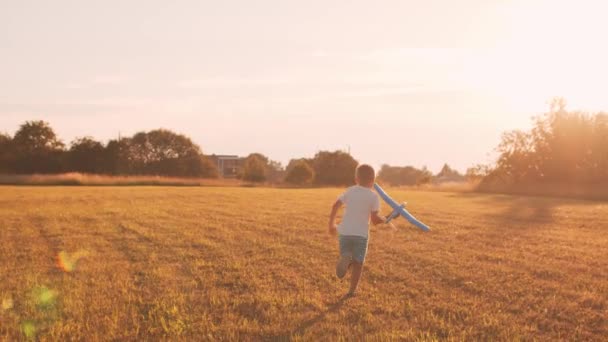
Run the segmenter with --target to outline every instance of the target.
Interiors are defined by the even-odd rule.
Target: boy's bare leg
[[[341,255],[339,260],[337,264],[336,265],[336,274],[338,278],[342,279],[346,274],[352,262],[352,256],[349,254],[344,254],[346,255]]]
[[[362,270],[363,264],[359,262],[353,260],[352,264],[351,281],[349,293],[351,295],[355,293],[362,273]]]

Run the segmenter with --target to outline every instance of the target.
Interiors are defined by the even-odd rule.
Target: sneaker
[[[349,255],[342,255],[339,260],[336,266],[336,273],[337,277],[341,279],[345,276],[350,265],[352,261],[352,257]]]

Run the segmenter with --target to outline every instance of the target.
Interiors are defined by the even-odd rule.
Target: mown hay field
[[[337,255],[337,241],[326,232],[328,210],[340,189],[209,188],[189,187],[0,187],[0,340],[38,339],[42,340],[334,340],[338,339],[415,340],[604,340],[608,333],[608,202],[463,193],[391,191],[393,198],[408,201],[410,210],[434,229],[426,235],[397,220],[397,231],[385,226],[374,226],[359,294],[350,300],[342,297],[349,285],[332,274]]]

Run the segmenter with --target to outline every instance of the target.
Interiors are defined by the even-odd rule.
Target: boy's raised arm
[[[333,205],[331,211],[329,219],[328,230],[330,234],[335,235],[337,232],[337,227],[335,223],[335,219],[338,211],[341,207],[343,204],[342,202],[339,198]]]

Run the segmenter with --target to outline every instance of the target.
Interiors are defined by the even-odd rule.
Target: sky
[[[446,0],[408,1],[308,0],[207,1],[203,0],[57,1],[0,0],[0,132],[14,133],[25,120],[47,120],[66,144],[77,137],[91,136],[102,141],[162,127],[190,136],[206,153],[246,155],[257,151],[285,164],[292,158],[311,157],[319,150],[349,150],[357,160],[379,166],[384,163],[397,166],[412,165],[438,171],[445,162],[462,171],[471,166],[492,161],[502,131],[530,128],[532,116],[545,112],[552,97],[565,97],[570,108],[591,111],[608,110],[608,22],[605,18],[608,8],[601,0],[555,1]]]

